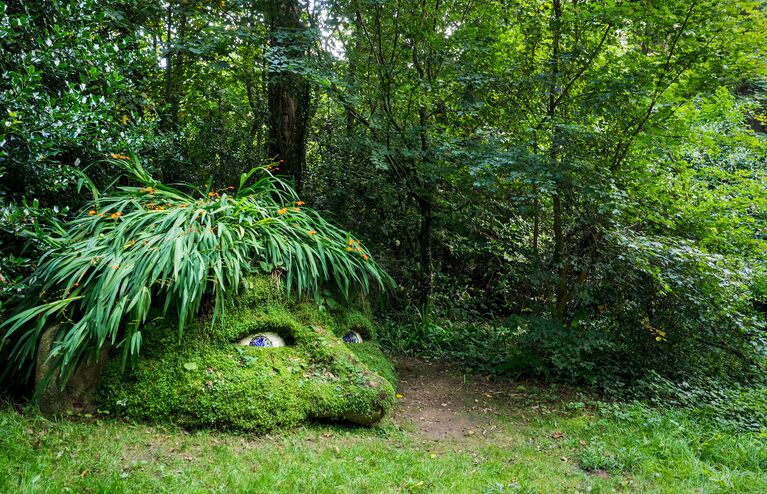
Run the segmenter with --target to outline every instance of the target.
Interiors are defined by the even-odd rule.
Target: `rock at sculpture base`
[[[48,378],[47,386],[39,394],[38,404],[42,414],[53,415],[71,411],[77,412],[88,411],[93,411],[95,407],[93,399],[99,384],[100,377],[107,360],[109,351],[108,346],[102,349],[96,361],[86,361],[81,364],[69,379],[62,390],[58,376],[58,368],[53,369],[48,357],[60,326],[56,324],[46,329],[41,336],[36,357],[35,382],[37,389]]]

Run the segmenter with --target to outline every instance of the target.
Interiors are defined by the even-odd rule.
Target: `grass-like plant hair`
[[[248,272],[280,272],[288,292],[298,296],[317,296],[323,286],[330,286],[347,296],[352,291],[386,290],[393,282],[356,238],[323,219],[317,212],[303,205],[292,188],[269,171],[269,167],[257,167],[242,175],[238,185],[219,190],[200,190],[184,184],[184,190],[155,181],[134,154],[129,157],[115,154],[111,161],[125,169],[125,178],[136,185],[119,185],[94,199],[67,227],[65,233],[43,257],[31,280],[34,289],[1,326],[0,352],[5,364],[4,377],[22,374],[28,376],[33,369],[37,345],[45,328],[57,321],[61,326],[48,358],[60,369],[59,382],[65,382],[84,357],[95,354],[108,343],[122,349],[123,363],[139,355],[142,339],[141,328],[153,307],[177,317],[179,334],[207,301],[212,301],[213,323],[220,322],[227,306],[232,303]]]

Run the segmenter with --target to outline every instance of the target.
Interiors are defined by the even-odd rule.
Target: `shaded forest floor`
[[[576,493],[619,492],[654,493],[767,492],[767,446],[763,437],[712,429],[675,410],[657,411],[638,404],[612,405],[592,402],[572,390],[526,382],[464,374],[453,366],[410,359],[399,359],[400,387],[394,417],[372,430],[335,424],[316,424],[261,436],[204,431],[188,432],[170,427],[138,425],[106,418],[77,417],[73,420],[52,421],[6,409],[0,412],[0,492],[265,492],[325,492]]]

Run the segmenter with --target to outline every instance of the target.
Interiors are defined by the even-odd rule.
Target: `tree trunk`
[[[552,167],[557,168],[561,166],[560,148],[561,142],[560,131],[556,120],[558,115],[557,100],[557,95],[559,91],[559,65],[562,7],[561,0],[553,0],[553,16],[551,21],[552,41],[552,48],[549,96],[547,116],[553,128],[552,133],[550,153],[550,162]],[[562,201],[561,192],[562,186],[561,179],[557,179],[555,189],[552,194],[554,250],[552,262],[553,267],[557,272],[557,281],[555,289],[554,315],[556,319],[562,320],[567,302],[568,271],[564,254],[564,239],[562,219]]]
[[[433,289],[432,283],[433,275],[432,248],[433,208],[430,199],[420,197],[417,199],[420,215],[420,225],[418,237],[420,252],[421,276],[421,290],[419,303],[423,307],[428,307]]]
[[[302,186],[306,151],[306,134],[309,112],[310,92],[309,84],[302,76],[282,67],[271,66],[268,76],[268,93],[269,129],[266,147],[267,156],[278,164],[280,174],[293,180],[296,190],[300,191]],[[300,6],[297,0],[270,0],[267,14],[271,34],[270,44],[273,50],[291,60],[301,59],[305,54],[304,43],[295,35],[301,33],[305,28],[301,18]]]
[[[171,1],[167,4],[166,19],[166,38],[167,50],[165,58],[166,65],[165,70],[165,101],[168,106],[161,116],[160,127],[162,131],[172,133],[173,139],[177,143],[178,118],[181,99],[182,83],[185,62],[183,50],[173,44],[183,44],[186,37],[187,17],[182,4]],[[174,160],[170,159],[161,164],[162,180],[168,183],[177,181],[182,178],[178,172],[178,165]],[[174,16],[174,8],[178,10]]]

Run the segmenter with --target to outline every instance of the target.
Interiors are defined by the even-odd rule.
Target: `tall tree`
[[[270,44],[268,82],[269,129],[267,143],[267,156],[278,163],[281,174],[291,177],[295,184],[296,190],[301,191],[306,157],[306,136],[309,117],[310,93],[309,83],[301,73],[302,62],[307,52],[309,34],[302,19],[302,10],[297,0],[269,0],[267,7],[267,18],[270,34]]]

